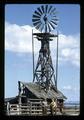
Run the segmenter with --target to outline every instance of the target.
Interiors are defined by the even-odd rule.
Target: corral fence
[[[7,108],[6,106],[7,110],[6,108],[6,114],[9,115],[30,115],[28,116],[33,115],[43,115],[42,108],[43,107],[41,99],[40,101],[34,101],[32,100],[27,103],[25,105],[24,103],[22,104],[7,104]],[[50,112],[50,106],[49,105],[45,106],[47,107],[47,114],[51,113]]]
[[[11,103],[7,104],[6,110],[6,114],[9,115],[27,115],[32,116],[35,115],[33,116],[37,115],[42,116],[43,115],[43,111],[42,106],[43,108],[42,101],[29,101],[28,103],[24,104],[9,104]],[[66,113],[71,114],[79,114],[79,108],[76,107],[76,106],[72,108],[64,106],[63,113],[66,114],[64,113],[68,114]],[[48,105],[46,106],[47,110],[47,115],[51,114],[50,113],[50,106]],[[60,112],[58,107],[57,110],[57,115],[60,115]]]

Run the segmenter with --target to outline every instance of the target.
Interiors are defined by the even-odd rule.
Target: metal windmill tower
[[[55,35],[50,32],[57,26],[57,22],[58,20],[56,16],[56,8],[55,8],[51,6],[45,5],[44,7],[43,4],[40,8],[39,6],[35,12],[34,12],[32,20],[35,27],[37,29],[42,32],[40,33],[33,33],[32,36],[34,36],[38,39],[37,40],[41,42],[41,47],[39,51],[39,54],[37,64],[35,70],[33,71],[34,73],[33,82],[35,82],[36,81],[39,85],[40,87],[40,85],[44,87],[47,92],[53,85],[57,90],[57,65],[56,68],[56,77],[55,74],[54,69],[51,56],[50,48],[49,43],[50,45],[50,41],[52,41],[54,37],[57,37],[58,39],[58,35]],[[57,54],[57,64],[58,62],[58,52]],[[57,53],[58,51],[58,46],[57,48]],[[34,65],[34,60],[33,63]]]

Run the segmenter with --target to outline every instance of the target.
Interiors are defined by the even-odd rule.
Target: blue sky
[[[5,6],[5,97],[9,97],[16,96],[18,93],[18,82],[19,80],[27,82],[32,82],[32,77],[33,79],[32,72],[32,46],[31,42],[32,40],[31,31],[33,27],[32,20],[32,15],[37,8],[41,6],[41,4],[9,4]],[[59,19],[58,27],[57,28],[59,31],[59,58],[58,85],[58,89],[62,91],[66,96],[68,101],[72,100],[77,101],[75,100],[79,101],[80,93],[80,6],[77,4],[51,4],[57,9],[58,13],[57,15]],[[51,49],[51,53],[53,61],[53,65],[55,66],[56,45],[56,41],[54,40],[53,40],[50,47]],[[38,53],[40,48],[40,44],[36,39],[35,42],[35,64],[38,57]],[[56,29],[54,31],[56,34]],[[36,32],[35,28],[34,31]]]

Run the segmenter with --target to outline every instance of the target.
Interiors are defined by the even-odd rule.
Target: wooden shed
[[[29,114],[31,110],[30,111],[31,104],[32,102],[32,104],[35,109],[32,109],[36,111],[37,108],[37,112],[38,111],[37,107],[39,106],[41,108],[42,102],[45,101],[45,98],[48,104],[49,104],[53,98],[55,99],[59,107],[59,103],[61,100],[62,104],[63,104],[63,103],[66,98],[63,94],[63,93],[58,90],[56,90],[55,86],[53,86],[49,89],[51,90],[46,91],[46,89],[42,86],[37,83],[27,83],[19,81],[18,84],[18,91],[19,89],[18,94],[16,97],[8,98],[5,99],[5,105],[7,109],[7,114],[9,114],[10,116],[9,108],[14,111],[17,110],[16,113],[17,115],[18,113],[18,109],[20,111],[21,108],[22,108],[21,112],[23,109],[22,107],[29,107],[28,109],[29,113],[26,114]],[[41,110],[41,109],[39,109],[39,113]],[[19,111],[19,115],[20,113]],[[25,105],[27,106],[24,106]],[[35,107],[36,105],[36,108]],[[22,115],[22,112],[21,113]]]

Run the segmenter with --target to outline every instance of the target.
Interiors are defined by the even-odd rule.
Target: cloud
[[[10,51],[22,54],[23,53],[31,53],[32,51],[32,29],[34,29],[34,32],[40,32],[38,31],[34,28],[28,25],[24,25],[22,26],[15,24],[11,24],[7,22],[5,24],[5,49],[6,51]],[[61,33],[59,35],[59,58],[58,58],[60,63],[63,63],[67,61],[71,63],[76,66],[80,66],[80,36],[79,34],[73,35],[65,35]],[[55,59],[56,61],[56,38],[51,42],[50,43],[51,54],[54,61]],[[34,48],[35,56],[37,56],[37,54],[40,48],[40,43],[35,37],[34,39]]]
[[[80,91],[79,87],[73,87],[70,85],[68,85],[61,88],[66,91],[68,91],[66,90],[76,92]]]
[[[63,89],[66,90],[71,90],[72,88],[69,84],[68,86],[64,86]]]
[[[64,58],[65,60],[70,62],[71,60],[72,62],[72,63],[78,66],[79,66],[80,62],[78,61],[80,61],[80,57],[79,50],[78,48],[64,48],[61,52],[61,54]]]
[[[61,90],[66,97],[67,97],[67,101],[80,101],[80,87],[79,86],[75,86],[74,84],[74,86],[67,84],[69,85],[62,86],[58,89],[60,89],[60,92]]]
[[[59,40],[58,45],[59,51],[58,52],[59,56],[58,54],[59,58],[58,56],[59,62],[59,63],[63,63],[67,61],[68,62],[69,62],[78,67],[80,66],[80,35],[79,34],[73,35],[66,35],[68,36],[61,34],[59,34],[59,39],[57,40]],[[52,51],[51,50],[52,55],[54,58],[55,59],[56,59],[55,54],[56,56],[56,40],[57,39],[53,40],[50,47],[51,47]]]
[[[5,28],[5,49],[8,51],[17,52],[21,53],[32,52],[32,27],[28,25],[20,26],[15,24],[11,24],[7,22],[6,21]],[[39,47],[40,43],[35,41],[36,44],[35,43],[35,52],[37,52],[39,48],[38,45]],[[38,31],[34,29],[35,32],[39,32]],[[37,47],[36,45],[37,44]]]

